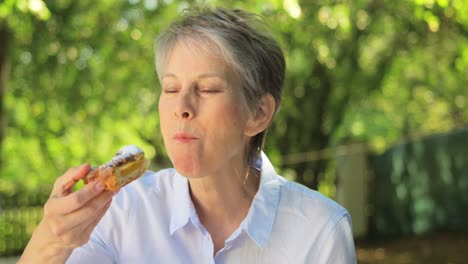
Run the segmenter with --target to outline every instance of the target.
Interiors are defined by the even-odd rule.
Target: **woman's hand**
[[[84,244],[88,241],[90,235],[94,228],[103,216],[110,205],[112,199],[113,193],[107,191],[103,191],[105,185],[100,181],[96,181],[84,186],[81,190],[74,192],[71,191],[72,186],[68,189],[63,189],[66,183],[72,180],[76,182],[85,176],[89,170],[89,165],[86,164],[80,167],[70,169],[62,176],[57,179],[50,197],[44,207],[44,217],[43,221],[46,222],[52,234],[58,239],[63,242],[63,245],[71,248],[75,248]]]
[[[44,207],[44,216],[41,222],[33,234],[19,262],[29,263],[30,260],[36,263],[43,261],[49,263],[64,263],[74,249],[86,243],[95,227],[104,215],[109,207],[114,193],[108,191],[104,191],[104,184],[100,181],[96,181],[88,184],[78,191],[72,192],[72,186],[66,184],[71,181],[77,182],[85,176],[91,167],[87,163],[79,167],[69,169],[66,173],[57,179],[50,196]]]

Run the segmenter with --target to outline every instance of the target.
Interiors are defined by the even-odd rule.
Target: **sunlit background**
[[[280,174],[318,190],[343,204],[352,214],[359,263],[462,263],[465,259],[461,250],[468,248],[468,92],[468,0],[401,0],[387,1],[367,0],[343,1],[251,0],[247,1],[93,0],[3,0],[0,5],[0,256],[20,255],[41,216],[42,208],[55,179],[69,167],[85,163],[100,164],[108,160],[122,145],[133,144],[140,146],[151,160],[152,170],[169,166],[158,127],[157,102],[160,88],[154,69],[153,39],[183,10],[197,4],[205,4],[241,8],[261,14],[282,46],[288,62],[283,104],[267,136],[266,151]]]

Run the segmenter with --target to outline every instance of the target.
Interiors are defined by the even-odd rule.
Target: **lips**
[[[178,142],[185,143],[191,142],[197,140],[199,138],[191,134],[184,132],[177,132],[173,137],[174,140]]]

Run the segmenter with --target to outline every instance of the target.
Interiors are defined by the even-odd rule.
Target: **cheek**
[[[170,111],[169,104],[165,101],[167,100],[161,100],[160,98],[158,105],[159,123],[161,132],[163,136],[163,139],[166,140],[165,136],[168,132],[169,125],[170,119]]]
[[[230,104],[225,104],[217,108],[213,113],[215,116],[211,119],[215,128],[218,132],[216,133],[218,137],[223,137],[234,139],[239,139],[244,135],[244,131],[246,119],[245,110],[233,103],[228,103]],[[223,138],[219,139],[223,141]]]
[[[168,106],[167,99],[162,98],[162,94],[159,98],[158,105],[158,111],[160,116],[162,116],[168,111],[167,104]]]

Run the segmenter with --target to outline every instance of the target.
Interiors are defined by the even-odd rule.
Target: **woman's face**
[[[248,139],[246,131],[250,117],[245,101],[241,95],[239,78],[235,75],[224,61],[211,55],[203,49],[195,47],[188,48],[183,44],[179,43],[174,48],[160,77],[162,88],[159,103],[160,126],[165,145],[172,163],[179,173],[188,177],[201,177],[207,175],[212,175],[241,164],[245,157],[245,150]]]

